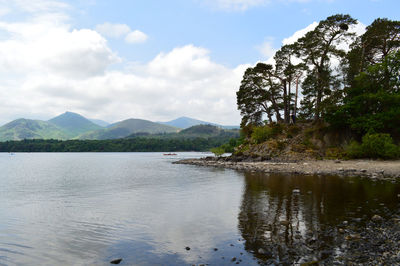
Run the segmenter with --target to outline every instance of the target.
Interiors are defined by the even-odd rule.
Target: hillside
[[[68,134],[61,129],[55,125],[49,122],[37,120],[23,119],[17,119],[1,127],[0,128],[0,141],[14,140],[33,139],[68,139]]]
[[[84,134],[79,137],[79,139],[98,139],[102,140],[107,139],[111,139],[124,138],[132,134],[136,133],[145,132],[150,134],[165,133],[178,132],[179,129],[171,126],[155,123],[147,120],[137,119],[127,119],[110,125],[106,128]]]
[[[106,127],[110,125],[110,123],[100,119],[88,119],[95,124],[100,126],[102,127]]]
[[[159,122],[159,123],[176,127],[184,129],[194,126],[199,125],[212,125],[220,127],[226,129],[237,129],[240,127],[238,126],[224,126],[213,123],[208,122],[195,119],[187,117],[179,117],[179,118],[166,122]]]
[[[170,121],[164,122],[159,122],[162,124],[168,125],[184,129],[197,125],[206,124],[213,124],[208,122],[207,122],[191,118],[187,117],[180,117],[178,118]]]
[[[53,124],[62,129],[69,138],[73,138],[84,133],[100,129],[103,127],[95,124],[89,120],[82,116],[76,113],[66,112],[62,114],[47,121]]]
[[[229,130],[223,129],[213,125],[196,125],[180,131],[172,133],[164,134],[152,134],[139,132],[130,135],[126,138],[132,138],[141,137],[148,138],[171,139],[184,139],[205,138],[211,138],[226,139],[228,142],[230,138],[235,138],[239,137],[239,130]]]

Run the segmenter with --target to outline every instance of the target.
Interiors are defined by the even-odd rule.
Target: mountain
[[[180,117],[178,118],[170,121],[164,122],[159,122],[162,124],[168,125],[184,129],[188,128],[192,126],[203,124],[213,124],[208,122],[207,122],[191,118],[187,117]]]
[[[220,140],[224,139],[228,141],[228,140],[232,138],[239,138],[239,130],[235,129],[223,129],[223,128],[211,125],[196,125],[178,132],[163,134],[136,133],[133,133],[125,138],[140,138],[163,139],[180,139],[178,140],[187,139],[194,139],[198,138]]]
[[[47,121],[57,126],[63,130],[64,130],[67,135],[71,138],[77,137],[78,136],[84,133],[101,129],[102,127],[94,123],[82,116],[76,113],[70,112],[66,112],[62,114]]]
[[[170,121],[164,122],[159,122],[159,123],[176,127],[184,129],[194,126],[199,125],[212,125],[220,127],[226,129],[237,129],[241,127],[239,126],[227,126],[219,125],[215,123],[208,122],[195,119],[187,117],[180,117],[178,118]]]
[[[97,119],[88,119],[95,124],[100,126],[102,127],[106,127],[110,125],[110,123],[103,120]]]
[[[123,138],[135,133],[145,132],[150,134],[163,133],[167,133],[178,132],[180,129],[170,126],[152,122],[147,120],[137,119],[128,119],[109,125],[107,128],[83,134],[78,138],[83,139],[110,139]]]
[[[51,123],[46,121],[25,119],[17,119],[1,127],[0,128],[0,141],[14,140],[33,139],[68,139],[69,137],[67,133],[57,126]]]

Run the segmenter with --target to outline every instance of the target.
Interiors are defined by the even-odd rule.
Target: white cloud
[[[126,42],[132,44],[143,43],[147,41],[148,37],[146,34],[141,31],[137,30],[132,31],[128,25],[124,24],[119,24],[106,22],[98,25],[97,24],[95,28],[97,32],[98,32],[104,36],[110,38],[120,38],[124,36],[126,36],[124,38]]]
[[[169,120],[183,115],[223,124],[238,124],[241,118],[236,108],[236,93],[246,65],[229,68],[215,62],[210,58],[208,50],[192,45],[178,47],[169,51],[160,53],[147,63],[135,64],[133,68],[122,70],[110,70],[110,66],[117,62],[122,62],[110,48],[105,38],[96,31],[88,29],[74,29],[59,17],[51,17],[46,13],[34,14],[34,19],[16,22],[0,22],[0,30],[7,32],[7,38],[0,40],[0,101],[4,104],[0,105],[0,125],[20,117],[48,119],[67,110],[77,112],[88,117],[114,121],[130,118],[142,118],[156,121]]]
[[[305,36],[306,33],[313,30],[317,27],[318,23],[319,22],[314,22],[312,23],[306,27],[302,29],[295,32],[294,34],[287,38],[284,38],[282,42],[283,45],[293,44],[294,43],[300,38],[304,36]]]
[[[125,38],[125,41],[129,43],[141,43],[145,42],[148,38],[148,36],[144,33],[138,30],[135,30],[135,31],[128,33]]]
[[[276,50],[273,46],[273,38],[267,38],[264,42],[264,43],[258,46],[257,47],[257,48],[264,58],[268,59],[274,56]]]
[[[100,24],[95,26],[96,31],[103,35],[103,36],[113,38],[119,38],[119,37],[127,35],[131,30],[129,26],[125,24],[115,24],[107,22],[106,23]]]

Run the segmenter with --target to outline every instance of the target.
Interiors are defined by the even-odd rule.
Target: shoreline
[[[242,171],[246,171],[270,173],[295,174],[314,175],[329,175],[350,176],[367,177],[373,179],[393,179],[400,178],[400,160],[392,161],[362,160],[310,160],[294,162],[276,162],[272,161],[254,162],[248,161],[250,162],[236,162],[229,159],[229,157],[204,157],[206,158],[194,159],[183,159],[172,163],[177,164],[183,164],[200,166],[232,169]]]

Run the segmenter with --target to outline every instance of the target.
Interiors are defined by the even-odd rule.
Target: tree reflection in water
[[[312,176],[245,173],[245,185],[239,217],[239,229],[246,242],[245,249],[263,262],[270,263],[299,263],[317,261],[333,262],[346,252],[346,247],[341,229],[350,226],[361,226],[370,218],[372,214],[378,212],[382,214],[385,209],[396,208],[397,203],[393,201],[394,195],[400,192],[399,185],[395,185],[388,182],[374,182],[368,179],[354,178],[343,178],[332,176]]]

